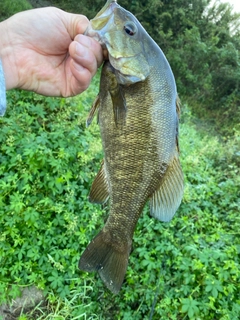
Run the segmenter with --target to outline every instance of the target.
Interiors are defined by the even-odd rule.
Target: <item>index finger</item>
[[[76,36],[74,40],[76,41],[91,51],[95,57],[97,61],[97,67],[100,67],[103,61],[103,51],[101,45],[94,39],[90,37],[85,35],[80,34]]]

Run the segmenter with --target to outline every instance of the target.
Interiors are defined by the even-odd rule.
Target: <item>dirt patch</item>
[[[0,319],[3,320],[12,320],[17,319],[17,318],[22,312],[26,313],[32,310],[38,306],[44,306],[46,303],[44,296],[42,291],[33,286],[25,288],[22,291],[21,297],[19,297],[14,300],[9,304],[4,304],[0,306]]]

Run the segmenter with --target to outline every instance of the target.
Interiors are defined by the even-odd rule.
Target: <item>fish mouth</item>
[[[91,20],[89,25],[84,34],[93,38],[100,43],[103,49],[106,49],[106,40],[104,39],[104,35],[106,32],[109,23],[113,22],[114,18],[114,12],[115,8],[119,7],[119,6],[116,1],[117,0],[108,0],[107,2],[100,12]]]
[[[119,5],[118,5],[116,0],[108,0],[106,4],[105,5],[91,21],[95,20],[96,19],[106,17],[113,13],[113,11],[115,7],[119,7]]]

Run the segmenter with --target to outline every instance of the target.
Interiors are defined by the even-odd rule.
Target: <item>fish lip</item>
[[[114,7],[119,7],[118,3],[117,5],[117,0],[111,0],[113,1],[108,0],[106,4],[105,5],[92,20],[97,19],[100,17],[102,17],[112,14],[113,12]],[[109,12],[110,10],[110,14]]]
[[[115,8],[119,7],[119,6],[116,1],[117,0],[112,0],[106,8],[104,7],[94,18],[90,20],[90,23],[86,30],[85,29],[84,35],[91,37],[97,41],[101,44],[103,48],[106,48],[105,41],[106,43],[106,39],[104,39],[105,29],[109,22],[114,19],[114,12]],[[102,24],[100,24],[100,28],[98,30],[96,23],[97,22],[101,21],[102,19]],[[107,6],[107,2],[105,6]]]

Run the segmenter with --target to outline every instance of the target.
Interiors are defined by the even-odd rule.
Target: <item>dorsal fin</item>
[[[176,104],[176,108],[178,119],[179,121],[181,110],[181,102],[179,97],[177,95]],[[178,153],[180,153],[179,138],[179,133],[178,124],[178,120],[177,122],[176,137],[176,145]]]
[[[177,96],[176,103],[176,109],[178,117],[179,118],[180,118],[181,110],[181,102],[179,96]]]

